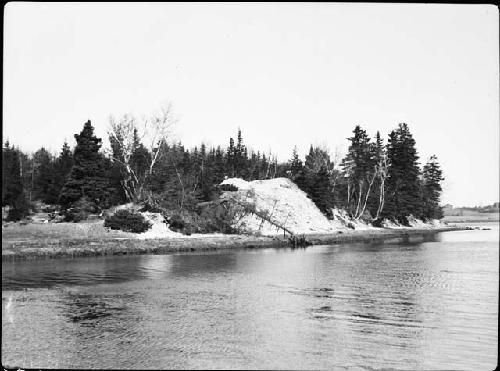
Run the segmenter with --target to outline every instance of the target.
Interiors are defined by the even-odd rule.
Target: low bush
[[[170,229],[174,231],[189,235],[193,233],[223,233],[227,234],[238,233],[232,226],[232,224],[234,217],[234,212],[231,208],[227,208],[221,205],[212,205],[203,209],[198,212],[184,210],[181,212],[177,212],[165,218]]]
[[[77,201],[72,204],[69,208],[63,211],[65,221],[70,222],[79,222],[88,218],[89,214],[95,213],[98,209],[94,202],[91,201],[84,196]]]
[[[175,213],[167,219],[167,221],[171,230],[180,232],[185,228],[186,224],[185,220],[184,219],[179,213]]]
[[[151,223],[146,220],[141,214],[132,212],[128,210],[119,210],[113,215],[109,216],[105,218],[104,226],[110,228],[110,229],[126,231],[127,232],[140,233],[144,232],[151,228]]]
[[[64,221],[68,222],[72,222],[76,223],[87,219],[89,214],[87,211],[78,209],[76,208],[70,208],[64,211]]]
[[[238,208],[227,205],[222,205],[220,204],[213,207],[206,208],[201,211],[200,216],[201,223],[204,231],[201,233],[210,233],[217,232],[227,234],[233,234],[239,232],[233,227],[233,223],[237,214]]]

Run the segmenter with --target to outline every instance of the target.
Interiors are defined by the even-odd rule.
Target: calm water
[[[338,368],[455,369],[492,370],[497,365],[499,264],[498,224],[489,224],[490,231],[465,231],[441,233],[434,241],[417,244],[317,246],[298,250],[276,249],[227,251],[215,253],[92,258],[2,264],[2,362],[3,366],[75,368],[216,368],[327,369]]]

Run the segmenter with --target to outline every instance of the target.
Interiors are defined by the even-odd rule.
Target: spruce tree
[[[294,147],[291,160],[289,162],[289,167],[291,179],[294,180],[299,174],[303,169],[303,165],[301,160],[298,154],[296,145]]]
[[[21,177],[20,160],[20,151],[15,148],[6,142],[2,151],[2,206],[10,206],[7,219],[11,221],[16,221],[26,217],[29,213],[29,206],[27,202]]]
[[[65,140],[59,156],[55,160],[53,164],[53,174],[48,188],[47,195],[45,202],[51,204],[58,204],[61,191],[63,187],[66,182],[71,170],[73,163],[73,157],[72,152],[69,146]]]
[[[442,192],[441,181],[445,179],[442,176],[442,171],[435,155],[433,155],[423,167],[422,178],[422,219],[441,219],[443,216],[443,211],[439,204],[441,192]]]
[[[223,151],[220,146],[218,146],[215,151],[214,158],[213,170],[214,174],[214,180],[216,184],[220,184],[224,179],[225,173],[225,168],[224,155]]]
[[[343,162],[344,172],[347,178],[348,192],[349,197],[347,203],[347,209],[354,218],[360,218],[364,212],[375,181],[376,149],[376,144],[370,143],[370,139],[365,130],[364,131],[358,124],[353,131],[354,137],[348,138],[351,143],[349,147],[347,155]]]
[[[75,134],[75,138],[77,143],[73,155],[73,159],[74,163],[68,178],[61,192],[60,200],[61,204],[64,208],[68,208],[78,201],[83,198],[90,203],[89,207],[93,209],[98,209],[104,206],[109,196],[109,185],[105,175],[105,169],[103,161],[103,157],[99,152],[102,140],[94,135],[94,129],[89,119],[85,124],[80,134]]]
[[[52,203],[58,199],[54,200],[54,196],[52,192],[52,185],[56,176],[53,158],[49,152],[43,147],[34,153],[33,158],[35,165],[35,171],[33,175],[33,194],[34,198],[42,201],[45,203]]]
[[[236,155],[235,151],[236,151],[234,144],[234,139],[230,138],[229,142],[229,146],[227,150],[226,157],[226,172],[229,177],[235,177],[235,172],[236,168],[235,159]]]
[[[387,218],[396,220],[407,225],[407,216],[412,215],[416,216],[420,215],[420,203],[419,190],[420,186],[419,175],[420,171],[418,163],[419,158],[415,146],[415,141],[412,136],[406,123],[401,123],[398,128],[390,133],[387,148],[387,154],[390,165],[388,173],[386,201],[382,216]]]
[[[326,164],[325,164],[320,167],[319,171],[315,175],[313,185],[312,183],[310,194],[311,198],[316,205],[323,213],[329,217],[331,216],[331,210],[333,207],[333,194],[328,171]]]

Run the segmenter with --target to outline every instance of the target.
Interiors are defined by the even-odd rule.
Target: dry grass
[[[69,239],[102,239],[125,238],[136,238],[135,234],[126,232],[106,229],[103,225],[103,220],[99,220],[80,223],[54,223],[38,224],[34,223],[23,225],[17,223],[3,226],[2,231],[2,242],[13,241],[21,241],[25,240],[30,241]]]

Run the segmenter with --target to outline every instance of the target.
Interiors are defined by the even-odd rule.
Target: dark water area
[[[476,224],[492,230],[442,232],[431,241],[407,244],[353,244],[309,247],[305,249],[240,249],[231,251],[162,255],[117,256],[2,263],[2,362],[4,366],[32,368],[207,369],[312,369],[357,368],[493,370],[497,364],[498,333],[499,231],[498,223]]]

